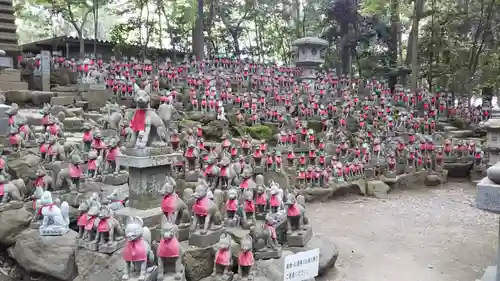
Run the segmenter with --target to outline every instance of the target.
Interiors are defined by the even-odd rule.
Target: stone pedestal
[[[8,117],[6,114],[6,111],[10,109],[11,107],[7,105],[3,104],[0,104],[0,136],[6,136],[9,134],[9,130]]]
[[[312,228],[308,226],[307,230],[299,231],[294,231],[289,235],[287,235],[287,243],[289,247],[305,247],[312,237]]]
[[[159,238],[159,233],[155,230],[160,228],[160,223],[163,213],[161,209],[161,203],[162,197],[159,192],[163,185],[169,169],[171,169],[171,165],[178,156],[177,154],[161,154],[162,150],[158,149],[144,148],[146,149],[130,149],[126,151],[122,151],[123,155],[117,156],[117,163],[122,166],[128,167],[129,171],[129,206],[120,210],[116,211],[116,216],[124,224],[128,216],[138,216],[144,221],[144,225],[150,228],[154,239]]]
[[[192,233],[190,238],[189,241],[189,245],[198,247],[203,248],[207,247],[212,246],[218,243],[220,239],[220,237],[223,231],[222,228],[221,229],[215,230],[208,230],[207,234],[201,234],[199,229]]]
[[[476,202],[476,207],[482,210],[492,213],[496,214],[500,214],[500,161],[487,170],[487,177],[483,178],[477,185]],[[497,267],[493,266],[488,268],[480,281],[500,281],[500,246],[497,252]],[[498,238],[500,243],[500,232]],[[499,221],[499,229],[500,227],[500,219]]]

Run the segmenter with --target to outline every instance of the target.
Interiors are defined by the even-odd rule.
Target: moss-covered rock
[[[271,140],[273,137],[273,133],[272,129],[268,126],[264,125],[256,125],[258,126],[246,127],[246,131],[252,138],[259,139]]]
[[[179,122],[179,131],[184,131],[186,129],[191,128],[195,128],[200,125],[203,125],[199,122],[188,119],[184,119],[180,121]]]

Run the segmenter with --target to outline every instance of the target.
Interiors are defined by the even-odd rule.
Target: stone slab
[[[255,252],[255,259],[257,260],[276,259],[281,257],[282,253],[282,248],[280,247],[273,250],[274,249],[268,249],[266,248]]]
[[[57,105],[66,106],[73,105],[74,103],[74,97],[72,96],[59,96],[55,97],[52,97],[50,101],[51,105]]]
[[[220,229],[218,230],[208,230],[208,233],[204,235],[200,234],[200,230],[196,230],[195,232],[191,233],[191,236],[189,240],[189,245],[191,246],[195,246],[201,248],[212,246],[218,243],[221,235],[223,231]]]
[[[111,254],[115,252],[123,247],[125,243],[125,239],[121,238],[110,244],[109,243],[101,244],[98,245],[98,250],[100,253]]]
[[[483,275],[480,280],[481,281],[496,281],[497,267],[495,266],[489,266],[485,271]]]
[[[149,268],[148,267],[145,279],[140,281],[157,281],[158,270],[157,266],[153,266]],[[130,271],[130,275],[128,281],[139,281],[139,272],[134,271]]]
[[[482,210],[498,214],[500,214],[500,186],[494,183],[486,177],[477,184],[476,201],[476,207]]]
[[[89,241],[81,239],[78,239],[77,242],[78,247],[84,248],[91,251],[98,251],[98,245],[97,243],[93,241]]]
[[[298,231],[291,232],[293,233],[287,236],[287,243],[289,247],[305,247],[312,237],[312,228],[310,225],[306,230],[301,233],[300,235]]]
[[[134,156],[128,155],[121,155],[117,156],[117,161],[121,166],[137,168],[142,168],[153,167],[157,166],[170,165],[178,158],[180,154],[176,153],[171,153],[173,154],[155,155]]]
[[[144,226],[148,227],[151,231],[153,240],[159,240],[160,236],[160,224],[163,213],[160,207],[143,210],[130,207],[126,207],[115,211],[115,217],[119,220],[122,225],[125,225],[126,219],[130,216],[137,216],[141,218],[144,222]]]

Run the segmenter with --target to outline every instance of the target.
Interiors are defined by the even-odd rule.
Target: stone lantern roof
[[[328,42],[327,41],[317,37],[313,36],[312,33],[307,33],[305,37],[294,40],[291,44],[293,45],[291,46],[296,46],[298,47],[306,45],[319,46],[325,47],[328,46]]]

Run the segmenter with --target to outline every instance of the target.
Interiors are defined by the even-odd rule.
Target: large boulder
[[[28,90],[14,90],[10,91],[5,91],[4,94],[6,99],[6,103],[9,104],[13,103],[22,104],[31,102],[32,98],[32,91]]]
[[[13,178],[19,178],[23,179],[27,184],[30,180],[34,180],[36,176],[36,172],[41,159],[38,155],[28,154],[21,157],[8,157],[8,167],[9,167],[8,171]]]
[[[104,280],[107,281],[121,281],[125,264],[122,258],[121,250],[116,252],[111,255],[90,251],[79,247],[76,253],[76,264],[78,271],[78,275],[74,281]]]
[[[314,235],[305,247],[288,247],[287,249],[294,253],[296,253],[311,250],[318,248],[320,249],[319,266],[318,274],[320,276],[326,273],[335,266],[335,263],[338,257],[338,249],[335,244],[326,237],[323,237],[319,235]]]
[[[20,208],[22,209],[8,210],[0,212],[0,220],[2,223],[2,227],[0,227],[0,244],[7,246],[11,246],[15,244],[16,238],[20,233],[28,228],[33,215],[29,211],[24,208]]]
[[[75,257],[77,233],[71,230],[66,234],[62,236],[40,236],[38,229],[29,229],[17,235],[16,244],[8,250],[10,255],[19,263],[19,265],[29,272],[37,272],[62,280],[72,280],[78,275],[77,267],[75,261]]]

